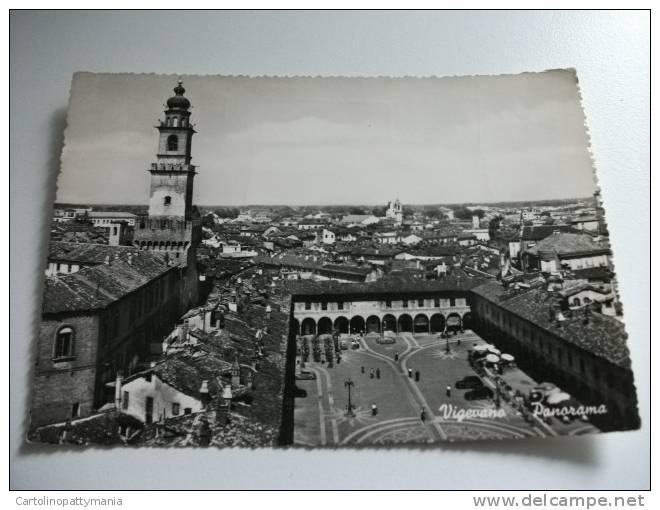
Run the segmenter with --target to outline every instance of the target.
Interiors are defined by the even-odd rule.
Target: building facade
[[[177,267],[168,263],[161,254],[137,253],[129,259],[109,259],[103,264],[83,268],[71,274],[63,274],[46,278],[41,322],[39,328],[38,344],[31,412],[31,428],[90,415],[112,399],[107,391],[106,384],[115,380],[117,373],[130,374],[160,349],[162,338],[171,328],[173,317],[178,317],[180,274]]]

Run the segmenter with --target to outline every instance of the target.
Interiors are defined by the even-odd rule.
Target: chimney
[[[133,255],[132,253],[129,253],[127,261],[129,265],[132,265],[132,261]]]
[[[104,259],[104,264],[106,265],[110,265],[110,255],[106,255]]]
[[[117,371],[115,385],[115,406],[116,410],[120,410],[122,407],[122,392],[123,376],[122,371]]]
[[[231,387],[227,384],[222,390],[222,392],[217,401],[216,414],[216,423],[219,425],[226,425],[229,421],[229,412],[231,404],[231,401],[233,397]]]
[[[202,406],[203,409],[206,409],[208,405],[209,401],[209,395],[208,380],[203,380],[199,389],[200,399]]]

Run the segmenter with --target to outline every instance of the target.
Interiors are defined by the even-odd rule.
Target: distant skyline
[[[193,203],[201,206],[292,205],[382,205],[398,197],[403,203],[417,205],[557,200],[591,196],[597,188],[575,74],[571,69],[514,75],[435,78],[305,78],[183,77],[186,94],[193,106],[191,118],[198,132],[192,142],[193,164],[198,165]],[[177,76],[79,73],[74,77],[56,202],[110,204],[147,204],[149,191],[149,164],[156,159],[157,137],[155,126],[176,83]]]

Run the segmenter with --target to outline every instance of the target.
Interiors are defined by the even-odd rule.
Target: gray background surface
[[[10,482],[11,488],[432,488],[641,489],[649,486],[649,266],[650,241],[649,96],[649,14],[645,12],[329,12],[97,12],[14,12],[11,16],[11,146],[10,169],[11,244],[10,263],[11,317]],[[51,214],[71,75],[74,71],[271,75],[449,75],[513,73],[575,66],[579,78],[620,281],[643,423],[641,431],[575,438],[456,444],[432,449],[292,450],[89,449],[84,451],[22,446],[32,366],[32,339],[35,332],[49,218]]]

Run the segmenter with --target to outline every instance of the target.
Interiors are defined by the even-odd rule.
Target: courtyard
[[[294,414],[294,443],[303,446],[320,446],[398,444],[449,442],[473,439],[507,439],[582,434],[596,431],[595,427],[580,420],[564,423],[556,419],[544,420],[531,416],[526,417],[513,405],[503,399],[486,398],[466,399],[471,389],[456,389],[456,382],[477,375],[468,360],[468,353],[475,345],[486,344],[485,340],[469,330],[443,340],[439,335],[403,333],[391,334],[383,340],[377,333],[360,337],[341,336],[349,349],[341,350],[341,360],[329,362],[323,357],[315,362],[311,355],[306,363],[298,356],[297,371],[306,373],[295,382],[298,389]],[[508,383],[532,386],[537,383],[517,368],[503,374]],[[305,342],[311,351],[312,335],[299,338],[301,345]],[[491,383],[488,377],[482,377],[486,387]],[[357,340],[353,349],[350,342],[353,338]],[[350,389],[351,412],[348,411]]]

